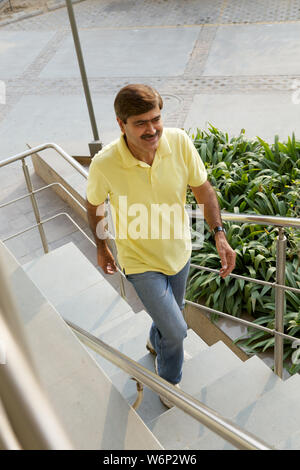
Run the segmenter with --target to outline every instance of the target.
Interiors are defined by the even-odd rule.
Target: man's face
[[[117,120],[123,133],[125,133],[127,140],[128,147],[143,152],[154,151],[158,148],[159,140],[162,134],[163,129],[163,125],[161,116],[161,112],[157,104],[156,107],[146,113],[128,117],[126,124],[117,117]]]

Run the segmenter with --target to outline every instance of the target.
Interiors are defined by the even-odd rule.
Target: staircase
[[[98,271],[73,244],[69,243],[21,267],[4,245],[0,244],[0,255],[5,261],[28,338],[42,382],[66,430],[78,449],[233,449],[233,447],[207,428],[177,408],[166,409],[157,395],[145,386],[143,401],[136,412],[130,405],[136,400],[136,383],[124,372],[94,352],[86,349],[66,325],[62,318],[71,321],[154,372],[154,359],[145,348],[151,321],[146,311],[135,313]],[[265,363],[255,356],[243,362],[221,341],[210,347],[190,329],[185,342],[185,349],[192,357],[184,363],[181,389],[277,449],[298,449],[300,445],[300,407],[298,396],[300,381],[298,374],[282,382]]]

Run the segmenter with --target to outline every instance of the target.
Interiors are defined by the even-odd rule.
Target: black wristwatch
[[[220,232],[224,232],[225,236],[226,234],[226,229],[225,231],[224,227],[220,226],[215,227],[213,230],[212,229],[214,235],[214,237],[216,233]]]

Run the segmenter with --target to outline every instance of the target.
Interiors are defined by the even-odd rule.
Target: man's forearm
[[[191,188],[195,196],[197,203],[204,205],[204,216],[211,230],[218,226],[222,226],[222,222],[220,210],[216,194],[209,182],[207,182],[198,187],[193,187]],[[223,279],[231,273],[235,266],[236,253],[234,251],[230,246],[224,232],[222,231],[216,233],[215,239],[216,247],[220,257],[222,267],[220,270],[220,275]]]
[[[105,207],[104,203],[98,206],[93,206],[95,205],[90,204],[88,200],[86,200],[87,215],[90,227],[94,236],[95,242],[98,248],[107,248],[106,240],[104,223],[105,219]]]
[[[217,198],[215,191],[208,181],[201,186],[197,187],[191,187],[197,202],[199,205],[203,205],[204,209],[204,215],[205,219],[209,226],[211,230],[218,226],[222,226],[222,222],[219,204]]]

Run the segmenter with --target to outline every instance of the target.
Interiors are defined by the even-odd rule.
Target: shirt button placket
[[[152,168],[151,166],[148,170],[149,174],[149,182],[152,187]]]

